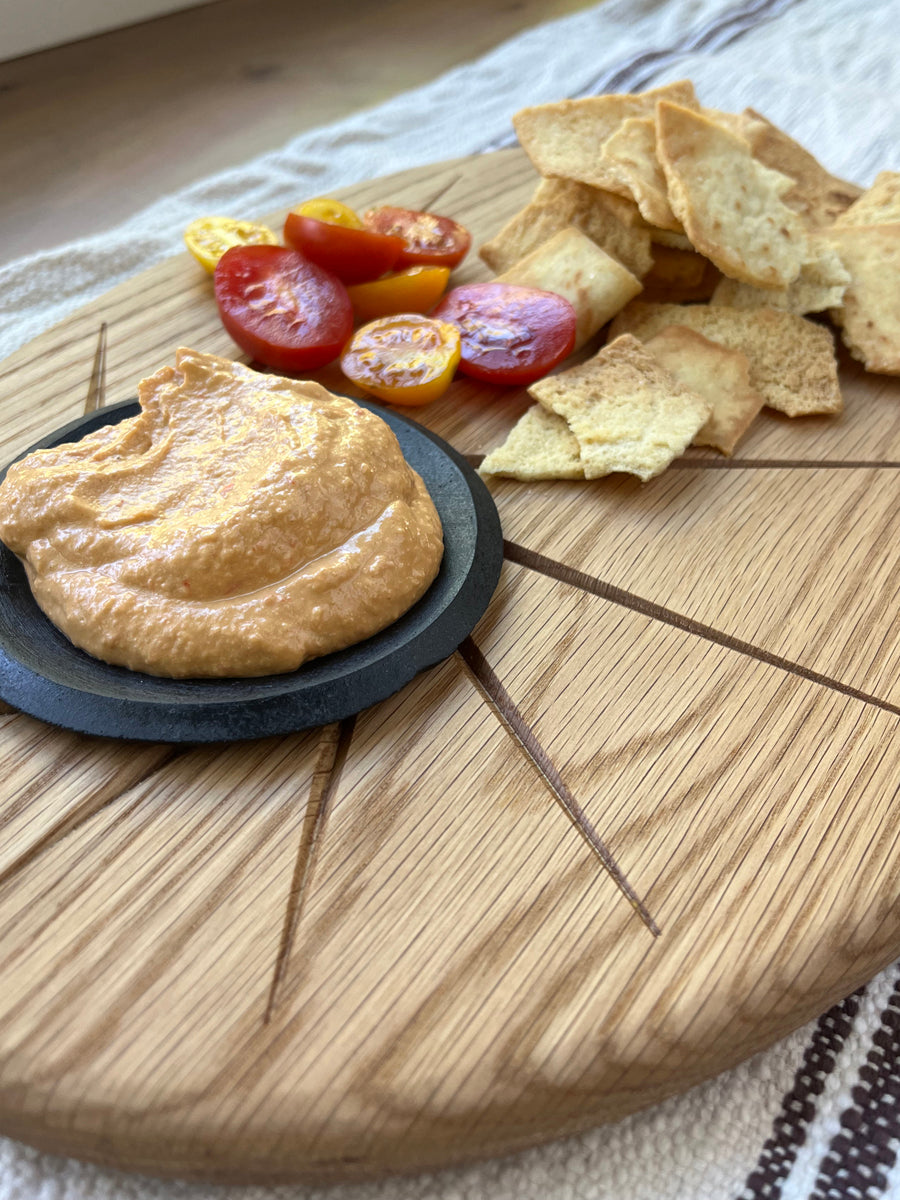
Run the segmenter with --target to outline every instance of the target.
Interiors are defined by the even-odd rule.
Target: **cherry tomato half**
[[[392,269],[404,247],[403,238],[380,234],[367,229],[332,223],[293,211],[287,215],[284,228],[284,240],[311,261],[331,271],[346,283],[356,283],[374,279]]]
[[[265,245],[231,248],[220,258],[214,277],[215,295],[223,325],[238,346],[259,362],[279,370],[301,372],[315,369],[335,359],[353,330],[353,312],[345,286],[334,275],[306,259],[294,249]]]
[[[433,318],[455,324],[460,332],[462,348],[459,370],[484,382],[524,386],[545,375],[572,351],[576,333],[576,315],[571,303],[555,293],[506,283],[488,282],[463,285],[450,291],[432,313]]]
[[[463,226],[450,218],[429,213],[389,206],[384,206],[367,211],[362,219],[367,228],[381,234],[400,235],[404,240],[405,248],[395,263],[397,267],[412,265],[435,265],[453,268],[464,258],[471,244],[471,235]]]
[[[233,246],[260,244],[279,244],[274,232],[264,225],[248,221],[241,221],[225,217],[204,217],[192,221],[184,233],[185,244],[193,256],[209,273],[213,273],[219,259],[226,250]]]
[[[424,313],[433,307],[444,293],[449,279],[450,271],[448,267],[414,266],[372,281],[348,286],[348,291],[357,319],[367,320],[402,312]]]
[[[452,379],[460,356],[460,336],[455,326],[414,313],[405,313],[384,317],[367,324],[356,331],[341,357],[341,367],[347,377],[368,393],[390,403],[408,406],[420,406],[431,402],[445,391]]]
[[[363,223],[355,212],[348,206],[341,202],[328,197],[319,197],[304,202],[293,208],[293,212],[302,216],[311,217],[330,224],[359,229],[363,229]]]

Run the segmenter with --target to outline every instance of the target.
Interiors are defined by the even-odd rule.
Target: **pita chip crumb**
[[[577,319],[575,351],[580,347],[642,290],[641,282],[623,266],[578,229],[570,226],[555,235],[499,276],[498,281],[539,288],[557,293],[569,301],[575,310]]]
[[[711,415],[693,439],[693,445],[712,447],[730,456],[737,443],[752,423],[764,404],[763,396],[751,386],[749,360],[739,351],[731,350],[684,326],[673,325],[666,327],[644,344],[646,348],[679,382],[710,401],[712,408]]]
[[[842,330],[842,336],[852,355],[863,362],[867,370],[879,374],[900,375],[900,223],[869,226],[847,225],[833,229],[842,258],[850,273],[851,281],[844,295],[842,306],[832,314]]]
[[[670,205],[694,247],[713,261],[725,275],[756,286],[785,287],[799,276],[802,264],[810,257],[806,231],[800,217],[781,200],[794,181],[762,165],[753,157],[748,143],[708,117],[664,100],[657,107],[657,151],[667,180]]]
[[[564,418],[536,404],[525,412],[510,432],[505,442],[487,455],[479,468],[480,474],[512,477],[522,481],[533,481],[555,479],[584,479],[584,470],[581,461],[579,444]]]
[[[725,346],[744,353],[750,363],[750,384],[763,395],[766,405],[791,417],[842,412],[843,403],[838,380],[833,338],[828,329],[794,314],[770,308],[748,310],[708,305],[647,304],[635,299],[617,316],[610,327],[610,339],[627,332],[645,341],[668,325],[684,325]]]
[[[625,335],[603,348],[595,357],[580,365],[538,381],[527,390],[544,407],[564,418],[578,442],[585,479],[597,478],[615,472],[628,472],[646,481],[663,471],[689,444],[711,414],[711,402],[677,382],[633,336]]]

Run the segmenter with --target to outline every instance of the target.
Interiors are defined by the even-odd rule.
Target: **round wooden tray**
[[[14,712],[0,719],[3,841],[0,851],[0,1130],[38,1146],[140,1171],[236,1181],[331,1180],[430,1167],[509,1151],[611,1119],[684,1089],[763,1048],[856,987],[900,953],[900,852],[893,808],[900,762],[900,625],[896,618],[900,557],[895,494],[900,455],[900,382],[868,375],[842,356],[845,417],[789,421],[766,412],[732,461],[695,451],[646,486],[619,476],[591,483],[491,483],[503,524],[507,562],[488,612],[458,653],[353,720],[268,741],[194,747],[109,741],[61,731]],[[108,326],[106,402],[124,399],[181,344],[216,353],[235,352],[217,319],[208,277],[182,255],[113,290],[6,360],[0,378],[0,443],[4,460],[84,409],[101,322]],[[535,176],[518,150],[413,171],[345,191],[352,204],[394,202],[453,213],[483,242],[529,197]],[[527,396],[461,381],[417,417],[467,455],[496,445],[527,404]],[[459,277],[487,277],[474,256]]]

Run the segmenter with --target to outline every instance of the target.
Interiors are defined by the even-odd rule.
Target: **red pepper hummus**
[[[0,489],[0,538],[23,560],[36,602],[73,643],[105,662],[168,677],[251,676],[292,671],[307,660],[354,644],[388,626],[424,594],[438,571],[443,552],[440,520],[421,478],[407,464],[393,433],[382,419],[317,385],[263,374],[224,359],[184,349],[177,351],[175,368],[165,367],[139,385],[141,414],[73,443],[33,453],[12,467]]]

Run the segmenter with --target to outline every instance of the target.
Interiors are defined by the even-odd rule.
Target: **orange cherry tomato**
[[[356,283],[374,279],[392,269],[404,247],[403,239],[399,236],[382,234],[350,224],[334,223],[297,211],[292,211],[287,216],[284,227],[284,239],[287,244],[300,252],[312,262],[330,271],[345,283]],[[325,212],[325,202],[309,202],[301,208],[317,205]],[[333,208],[338,203],[331,201],[327,204]]]
[[[341,367],[345,375],[366,392],[389,403],[407,406],[422,406],[439,397],[448,387],[460,358],[460,336],[455,326],[415,313],[402,313],[381,318],[361,327],[350,340],[341,357]]]
[[[365,227],[380,234],[401,236],[406,246],[395,263],[398,268],[410,265],[437,265],[453,268],[464,258],[471,244],[471,235],[462,225],[448,217],[390,206],[384,206],[366,211],[363,218]]]
[[[448,267],[414,266],[375,280],[348,286],[348,290],[356,317],[366,321],[383,316],[404,312],[424,313],[433,307],[444,293],[449,279],[450,271]]]

